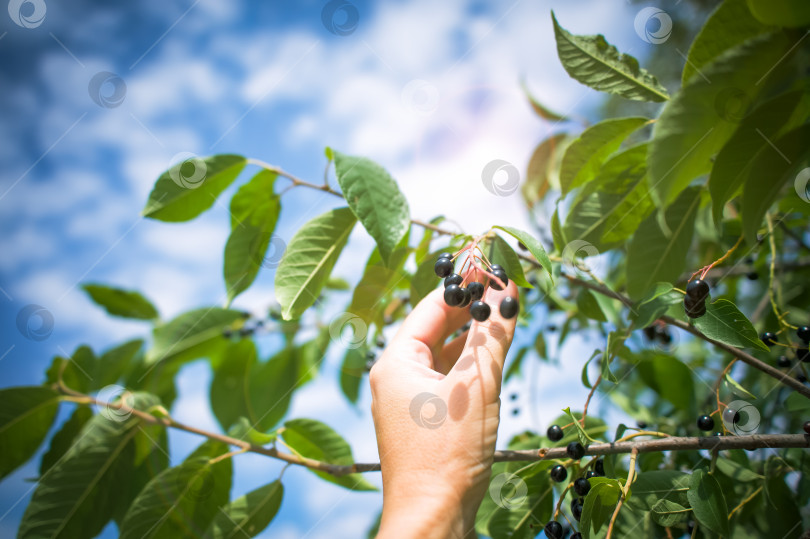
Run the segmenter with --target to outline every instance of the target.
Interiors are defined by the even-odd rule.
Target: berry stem
[[[622,490],[621,496],[613,513],[609,524],[606,539],[610,539],[612,536],[613,528],[617,517],[625,499],[628,494],[635,475],[636,462],[638,455],[638,449],[634,448],[631,453],[629,469],[627,479]]]
[[[579,420],[582,427],[585,428],[585,422],[588,410],[589,405],[593,395],[596,389],[602,380],[602,376],[601,372],[597,379],[593,385],[587,397],[584,405],[581,419]]]
[[[738,247],[742,242],[744,238],[743,236],[740,236],[735,244],[721,257],[710,264],[692,274],[690,281],[694,279],[695,275],[699,273],[701,274],[701,280],[705,280],[707,274],[712,268],[726,260]]]
[[[734,513],[740,509],[749,502],[755,497],[764,489],[760,486],[738,504],[735,508],[730,511],[728,515],[728,518],[730,521]]]

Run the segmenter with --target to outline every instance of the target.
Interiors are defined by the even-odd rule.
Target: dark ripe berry
[[[777,360],[777,366],[781,368],[788,368],[791,366],[791,362],[789,358],[785,356],[780,356]]]
[[[518,396],[518,394],[517,393],[514,393],[510,394],[510,399],[513,401],[517,400]]]
[[[595,461],[594,466],[594,470],[598,477],[599,476],[605,476],[604,463],[605,462],[601,459]]]
[[[648,326],[643,329],[644,336],[649,340],[651,341],[655,339],[657,335],[656,327],[652,326]]]
[[[557,425],[553,425],[548,428],[547,432],[547,436],[552,442],[556,442],[562,439],[564,435],[563,430]]]
[[[600,476],[594,471],[590,470],[586,472],[585,477],[587,479]]]
[[[452,273],[454,268],[453,262],[448,258],[439,258],[434,266],[434,270],[437,276],[442,278],[446,277]]]
[[[752,280],[758,280],[759,276],[757,272],[753,271],[746,274],[747,279]]]
[[[547,331],[552,333],[557,331],[557,326],[555,325],[548,325],[546,329]]]
[[[803,383],[807,382],[807,378],[802,373],[798,373],[800,374],[797,374],[796,378],[799,382]]]
[[[583,508],[583,504],[581,503],[578,500],[571,504],[571,511],[574,517],[577,521],[579,521],[581,517]]]
[[[232,330],[228,329],[224,329],[222,332],[222,336],[227,339],[227,338],[231,338],[233,334]]]
[[[473,319],[480,322],[487,320],[491,312],[490,306],[482,301],[478,300],[474,301],[470,307],[470,313]]]
[[[704,315],[706,311],[706,307],[704,302],[691,299],[689,296],[684,296],[684,308],[686,315],[690,318],[698,318]]]
[[[713,430],[715,424],[713,418],[708,415],[701,415],[697,421],[697,425],[699,429],[705,431],[709,431]]]
[[[587,479],[581,477],[577,479],[574,483],[574,489],[577,495],[583,497],[587,495],[591,488],[590,483]]]
[[[490,273],[491,272],[495,272],[497,270],[503,270],[503,267],[500,265],[496,264],[492,264],[489,268]]]
[[[378,348],[384,348],[386,344],[385,339],[381,336],[380,336],[376,338],[376,342],[375,343]]]
[[[647,423],[643,421],[637,421],[637,427],[642,430],[647,428]]]
[[[556,521],[549,521],[544,528],[544,532],[547,539],[562,539],[563,533],[562,525]]]
[[[472,302],[471,294],[468,289],[469,288],[462,288],[463,296],[461,303],[460,302],[459,307],[465,307],[470,304],[471,300]]]
[[[519,249],[524,250],[522,251],[526,251],[528,250],[526,245],[519,241],[518,244]]]
[[[473,301],[481,299],[483,295],[485,288],[483,284],[479,282],[472,282],[468,284],[467,289],[470,291],[471,297]]]
[[[376,353],[370,350],[366,353],[366,359],[374,361],[372,360],[376,359]]]
[[[810,342],[810,326],[802,326],[797,329],[797,337],[806,343]]]
[[[550,472],[551,477],[554,481],[559,483],[564,481],[567,477],[567,471],[565,467],[561,465],[555,465]]]
[[[806,363],[810,362],[810,350],[807,349],[809,348],[801,348],[796,350],[796,357],[801,361]]]
[[[516,409],[513,409],[512,414],[516,416],[517,415],[519,415],[520,411],[518,408],[514,408]]]
[[[664,329],[658,330],[657,337],[658,341],[665,345],[668,345],[672,343],[672,337],[670,333]]]
[[[585,449],[580,443],[575,441],[568,444],[566,451],[569,457],[575,460],[579,460],[583,457],[585,453]]]
[[[730,407],[726,407],[723,413],[723,418],[724,422],[729,423],[732,425],[737,425],[741,418],[739,411]]]
[[[239,334],[242,337],[248,337],[252,335],[254,331],[253,328],[244,327],[240,329]]]
[[[439,259],[445,258],[449,259],[453,257],[452,256],[450,253],[444,252],[439,255]]]
[[[452,273],[445,278],[444,283],[445,287],[451,284],[461,285],[463,281],[463,277],[456,273]]]
[[[688,282],[686,289],[686,294],[694,300],[701,301],[705,301],[709,296],[710,288],[707,282],[699,279]]]
[[[803,425],[803,430],[804,430],[806,434],[810,435],[810,421],[805,421]]]
[[[445,302],[448,306],[455,307],[460,305],[464,297],[464,294],[461,288],[457,285],[453,284],[446,287],[444,293],[444,298]]]
[[[765,332],[760,335],[760,339],[768,346],[771,347],[777,341],[778,337],[772,332]]]
[[[504,285],[508,284],[508,278],[505,271],[499,268],[491,272],[494,276],[500,279],[504,284]],[[496,290],[501,290],[504,288],[497,279],[491,277],[490,282],[490,287]]]
[[[575,533],[569,538],[572,539],[582,539],[582,537],[580,533],[578,532],[576,533]]]
[[[511,319],[517,315],[519,308],[519,302],[515,298],[511,297],[504,297],[501,302],[499,309],[501,316],[507,319]]]

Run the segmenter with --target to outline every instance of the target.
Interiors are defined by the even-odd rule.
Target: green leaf
[[[745,482],[760,481],[764,479],[764,476],[756,473],[748,467],[742,465],[732,460],[723,457],[719,457],[716,461],[716,468],[722,473],[735,481]]]
[[[117,346],[107,349],[96,360],[95,370],[89,373],[93,376],[92,389],[100,389],[106,386],[114,384],[119,381],[134,360],[136,355],[140,353],[143,347],[144,341],[140,339],[134,339]]]
[[[579,194],[569,211],[564,226],[564,233],[567,238],[581,240],[589,243],[600,251],[609,250],[619,242],[623,241],[635,232],[644,218],[654,209],[645,180],[647,147],[646,143],[626,150],[610,159],[602,167],[596,179]]]
[[[673,285],[669,283],[660,282],[655,284],[648,294],[631,309],[630,317],[633,322],[633,328],[641,328],[649,326],[655,320],[665,313],[669,306],[681,302],[683,298],[681,294],[677,292],[673,292]]]
[[[556,251],[560,253],[564,250],[565,246],[568,244],[568,240],[565,235],[560,221],[559,212],[559,207],[557,206],[552,217],[551,225],[552,237]]]
[[[521,186],[521,192],[528,206],[532,207],[543,200],[551,187],[557,172],[557,167],[568,137],[567,133],[558,133],[547,138],[540,142],[535,149],[529,161],[526,176]]]
[[[519,287],[533,288],[531,284],[526,280],[520,260],[515,252],[509,244],[498,235],[494,235],[492,239],[492,251],[490,259],[492,263],[501,265],[510,279]]]
[[[506,476],[500,474],[493,477],[489,489],[489,496],[498,498],[487,525],[488,535],[494,539],[534,538],[538,529],[542,527],[551,516],[553,508],[553,490],[549,485],[549,473],[538,473],[538,469],[526,467],[515,473],[503,472]]]
[[[401,242],[390,256],[386,264],[382,259],[379,247],[373,250],[367,262],[363,275],[354,290],[351,302],[347,311],[358,316],[368,325],[376,322],[379,328],[383,325],[383,312],[388,303],[392,292],[396,289],[397,285],[406,283],[407,275],[404,270],[404,264],[411,250],[408,244],[409,234],[406,233]]]
[[[346,351],[341,367],[339,381],[341,390],[346,398],[352,403],[356,405],[359,395],[361,381],[366,371],[366,364],[367,360],[365,352],[362,348],[349,347]]]
[[[39,475],[44,476],[50,468],[59,461],[73,444],[86,423],[93,417],[93,413],[90,407],[80,405],[75,410],[68,420],[63,423],[61,427],[54,435],[51,439],[49,450],[42,457],[40,462]]]
[[[168,222],[178,222],[191,220],[212,206],[218,197],[236,178],[247,163],[246,157],[236,155],[222,154],[203,158],[191,157],[175,165],[158,178],[142,213],[145,217]]]
[[[109,315],[127,318],[149,320],[158,318],[158,312],[151,302],[138,292],[126,290],[105,285],[88,283],[81,286],[94,302],[105,309]]]
[[[727,51],[701,71],[705,77],[693,77],[670,102],[666,104],[653,128],[653,136],[648,157],[650,190],[658,206],[666,206],[684,190],[694,178],[709,171],[711,167],[711,160],[732,134],[747,111],[748,106],[767,85],[760,82],[770,73],[773,66],[782,61],[792,43],[781,33],[759,36]]]
[[[574,36],[559,25],[552,10],[552,18],[557,46],[558,55],[564,68],[572,78],[596,90],[618,95],[627,99],[658,102],[667,100],[669,97],[666,90],[653,75],[640,67],[636,59],[626,54],[620,54],[615,47],[609,44],[602,35],[590,36]]]
[[[790,412],[795,412],[810,411],[810,400],[796,392],[792,392],[787,397],[784,402],[785,409]]]
[[[605,315],[593,294],[588,289],[584,288],[578,293],[576,301],[579,312],[583,315],[593,320],[603,322],[607,321]]]
[[[155,328],[153,334],[153,347],[147,352],[146,363],[151,364],[171,360],[182,362],[202,357],[210,357],[220,351],[227,342],[222,336],[223,330],[237,320],[241,319],[244,314],[240,311],[215,307],[197,309],[185,312],[172,320]]]
[[[297,319],[315,302],[347,241],[357,219],[349,208],[338,208],[327,212],[307,222],[294,236],[290,242],[275,275],[275,290],[277,299],[282,307],[282,315],[285,320]]]
[[[280,198],[274,193],[274,183],[277,175],[274,171],[262,170],[238,190],[231,200],[230,208],[231,220],[231,232],[226,244],[224,254],[224,267],[223,271],[229,302],[251,285],[263,265],[274,266],[281,259],[283,246],[280,240],[273,243],[274,250],[266,260],[267,253],[281,210]]]
[[[713,212],[716,223],[721,220],[724,206],[745,183],[751,172],[751,166],[761,154],[773,152],[770,141],[796,126],[807,117],[810,101],[802,90],[779,95],[763,104],[746,117],[717,155],[709,179],[709,187],[713,204]]]
[[[745,0],[725,0],[715,10],[706,21],[692,43],[688,52],[682,75],[682,82],[684,86],[690,78],[696,74],[702,76],[701,69],[725,51],[768,30],[765,26],[754,18],[749,10]]]
[[[258,360],[257,350],[254,341],[250,339],[243,339],[227,345],[224,350],[220,361],[214,369],[210,390],[210,404],[213,412],[223,430],[227,431],[240,417],[252,417],[249,401],[249,395],[248,388],[252,372]]]
[[[582,383],[586,388],[591,389],[592,385],[589,380],[588,375],[588,366],[593,359],[602,355],[602,351],[597,349],[593,352],[589,358],[584,364],[581,371],[581,379]]]
[[[281,434],[285,442],[293,451],[299,455],[324,462],[341,465],[351,465],[354,461],[350,446],[341,436],[328,426],[316,420],[303,418],[287,421],[284,425],[284,429]],[[329,482],[354,490],[367,491],[378,490],[374,486],[367,482],[361,474],[353,474],[337,477],[322,471],[311,470],[317,475]]]
[[[376,242],[384,261],[388,262],[395,249],[410,228],[410,217],[408,203],[395,182],[386,170],[369,159],[349,156],[335,151],[335,169],[339,185],[348,204],[363,226]]]
[[[585,539],[588,539],[591,535],[591,528],[594,532],[598,533],[600,529],[608,520],[612,514],[621,493],[621,489],[616,484],[597,482],[586,495],[580,522],[580,531]]]
[[[63,537],[92,537],[99,534],[112,517],[119,518],[131,502],[143,483],[166,466],[165,430],[161,427],[149,428],[136,416],[127,414],[126,409],[118,410],[109,408],[96,415],[87,423],[75,442],[58,462],[53,465],[40,479],[24,515],[18,533],[18,538]],[[160,403],[151,395],[135,393],[123,396],[127,405],[143,411]]]
[[[810,155],[810,146],[806,143],[810,137],[810,124],[806,124],[785,134],[773,141],[773,146],[758,155],[751,165],[751,170],[743,189],[741,209],[744,233],[748,242],[753,246],[756,242],[756,234],[768,209],[778,197],[785,183],[789,180],[794,181],[798,172],[795,165],[806,166],[800,162]],[[762,180],[769,177],[769,181]]]
[[[256,363],[251,370],[247,383],[248,387],[248,417],[256,429],[265,432],[276,426],[283,419],[288,409],[295,389],[298,385],[299,367],[299,355],[294,348],[287,346],[265,363]]]
[[[644,125],[650,122],[648,118],[638,117],[606,119],[585,129],[567,148],[563,157],[560,172],[560,184],[563,197],[571,190],[586,184],[596,178],[602,164],[610,155],[616,151],[627,136]]]
[[[275,430],[268,433],[263,433],[256,430],[252,427],[250,421],[245,417],[240,417],[227,432],[229,436],[257,445],[262,446],[267,445],[276,441],[278,436]]]
[[[660,500],[666,500],[684,507],[690,507],[686,494],[691,476],[683,472],[672,470],[655,470],[639,473],[632,485],[632,496],[626,500],[628,507],[639,511],[651,511]]]
[[[579,440],[582,445],[586,447],[591,443],[597,442],[592,438],[591,438],[583,427],[578,419],[574,416],[570,410],[570,406],[562,410],[570,419],[573,423]]]
[[[665,499],[661,499],[655,503],[651,509],[652,519],[661,526],[669,527],[685,521],[692,509]]]
[[[504,382],[508,382],[510,378],[521,373],[521,369],[522,363],[529,350],[529,347],[523,347],[518,350],[506,371],[504,375]],[[542,333],[538,333],[538,336],[542,336]]]
[[[744,314],[731,301],[724,299],[719,299],[706,306],[706,314],[694,321],[695,327],[708,337],[738,348],[754,348],[764,351],[768,350],[767,346],[761,341],[754,327]]]
[[[439,255],[447,249],[441,249],[428,254],[422,259],[417,261],[417,267],[410,281],[410,300],[413,305],[417,304],[434,289],[440,281],[436,276],[434,269],[435,264]]]
[[[552,111],[540,103],[531,93],[525,83],[525,81],[521,82],[521,86],[534,112],[540,117],[546,120],[557,123],[570,121],[568,118]]]
[[[658,353],[649,353],[644,355],[644,359],[636,366],[643,381],[652,389],[658,393],[660,397],[668,401],[678,409],[694,416],[695,400],[694,384],[692,373],[688,366],[674,357]]]
[[[741,385],[732,378],[729,373],[726,373],[725,380],[737,395],[741,397],[750,399],[754,400],[757,398],[751,392],[747,390]]]
[[[219,508],[227,503],[231,486],[232,464],[230,457],[214,462],[215,458],[228,452],[228,446],[220,442],[208,441],[198,448],[179,466],[167,469],[150,481],[138,495],[128,510],[120,529],[122,539],[149,539],[187,537],[200,537],[208,527],[214,517],[220,513]]]
[[[792,28],[800,28],[810,25],[810,6],[806,1],[800,0],[747,0],[748,6],[755,18],[766,24],[777,26],[782,26]]]
[[[277,480],[256,489],[220,508],[210,525],[204,536],[205,539],[241,539],[245,537],[254,537],[266,528],[277,514],[283,497],[284,489],[281,481]]]
[[[665,218],[669,233],[662,229],[655,213],[643,221],[629,244],[626,264],[628,293],[632,299],[641,299],[658,282],[673,282],[678,279],[685,266],[694,231],[695,218],[700,201],[700,190],[696,187],[685,190],[665,212]]]
[[[31,458],[42,443],[53,423],[59,403],[59,395],[52,389],[39,386],[13,387],[0,390],[0,424],[0,445],[3,449],[3,457],[0,461],[0,478],[4,477]]]
[[[729,537],[728,516],[728,511],[725,498],[721,487],[715,478],[703,469],[697,469],[692,474],[687,497],[698,522],[712,531],[722,536]]]
[[[546,272],[553,284],[553,278],[551,266],[551,262],[542,244],[530,234],[522,230],[513,227],[496,225],[492,227],[502,230],[510,235],[522,243],[541,265]]]

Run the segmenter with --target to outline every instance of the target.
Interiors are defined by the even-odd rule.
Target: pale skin
[[[432,292],[414,308],[371,371],[372,409],[381,464],[383,487],[383,511],[378,539],[475,537],[474,519],[489,483],[499,421],[501,383],[504,360],[512,341],[517,317],[504,319],[497,308],[506,295],[517,299],[517,288],[510,282],[505,290],[497,291],[488,287],[483,298],[492,308],[491,316],[484,322],[473,321],[470,330],[448,343],[447,339],[470,319],[469,309],[448,307],[443,300],[442,287]]]

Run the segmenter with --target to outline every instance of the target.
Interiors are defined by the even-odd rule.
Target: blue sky
[[[599,104],[599,95],[569,79],[557,60],[548,10],[553,8],[562,24],[575,33],[603,33],[622,50],[642,57],[648,46],[632,30],[637,7],[623,2],[452,1],[351,2],[357,21],[337,12],[332,33],[324,22],[325,1],[275,2],[169,0],[122,3],[36,1],[21,5],[29,29],[0,13],[0,155],[3,165],[0,175],[0,386],[38,384],[53,354],[66,354],[85,341],[97,349],[146,333],[144,324],[111,319],[91,304],[77,285],[92,280],[140,290],[155,302],[165,320],[193,307],[223,303],[222,252],[228,231],[227,195],[210,211],[191,223],[163,224],[138,216],[155,179],[183,154],[239,153],[278,165],[300,177],[317,181],[323,176],[323,146],[374,158],[397,178],[416,219],[443,214],[467,232],[481,232],[494,223],[530,228],[519,193],[497,198],[480,183],[484,164],[502,158],[523,170],[535,145],[555,127],[534,117],[520,92],[521,77],[544,103],[562,113],[588,114]],[[374,519],[382,501],[379,494],[355,494],[321,482],[303,469],[285,471],[287,493],[280,513],[264,537],[313,537],[358,536]],[[336,383],[338,357],[329,356],[322,377],[296,396],[289,416],[319,418],[333,426],[352,442],[358,461],[377,460],[368,394],[364,389],[358,410],[346,405]],[[505,414],[500,438],[529,427],[542,428],[564,406],[582,404],[585,394],[578,381],[579,358],[529,373],[544,404],[516,417]],[[178,379],[180,397],[171,413],[178,419],[207,429],[218,429],[207,405],[208,368],[199,361],[185,368]],[[32,461],[0,484],[0,536],[13,535],[26,504],[37,463]],[[288,240],[302,223],[335,205],[336,200],[320,193],[293,190],[285,198],[277,234]],[[281,466],[265,458],[248,455],[235,458],[234,498],[277,477]],[[25,338],[15,325],[18,312],[30,303],[42,306],[53,318],[52,334],[40,342]],[[358,227],[336,269],[343,276],[358,275],[372,244]],[[259,315],[273,300],[272,271],[263,271],[252,288],[234,304]],[[172,432],[173,461],[181,460],[201,439]],[[553,383],[551,373],[571,381],[571,385]],[[93,91],[93,79],[107,83]]]

